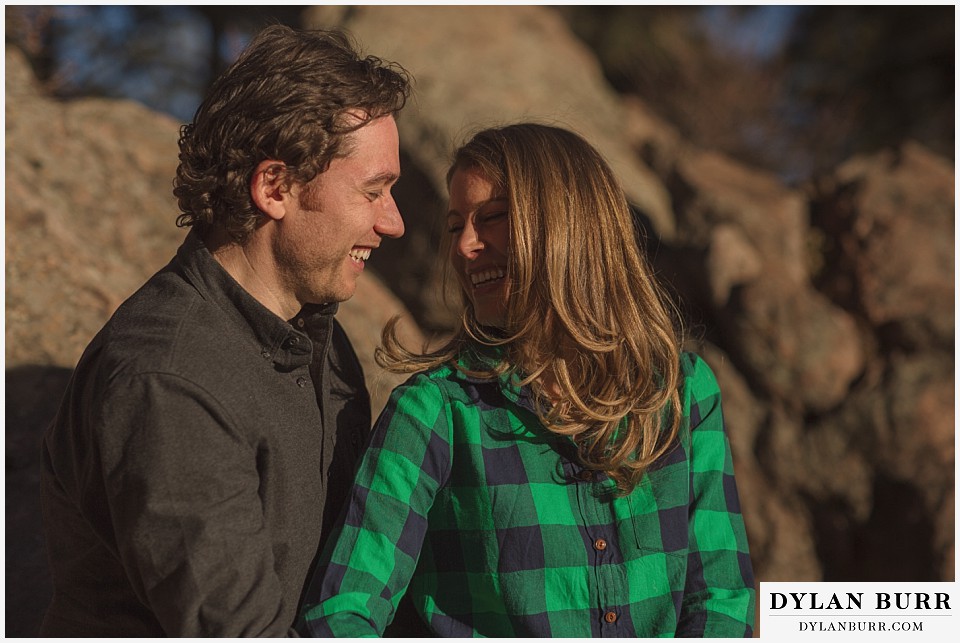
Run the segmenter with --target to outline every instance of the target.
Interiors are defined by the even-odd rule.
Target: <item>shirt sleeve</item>
[[[99,475],[106,490],[107,540],[115,542],[126,573],[138,597],[154,614],[167,635],[185,637],[283,636],[292,632],[290,622],[283,622],[283,593],[258,492],[261,485],[254,448],[239,434],[235,420],[204,389],[176,375],[154,373],[131,376],[113,383],[98,412]]]
[[[373,431],[370,446],[363,457],[345,509],[324,550],[306,593],[297,626],[301,634],[323,637],[351,637],[382,636],[407,588],[417,563],[427,529],[427,516],[437,493],[449,476],[451,456],[448,409],[441,387],[425,376],[420,375],[394,390]]]
[[[705,362],[692,354],[685,354],[683,372],[685,379],[685,406],[689,404],[691,488],[689,524],[689,547],[687,575],[677,635],[689,637],[752,637],[755,613],[755,589],[744,524],[735,482],[730,445],[725,430],[721,406],[720,392],[714,375]]]

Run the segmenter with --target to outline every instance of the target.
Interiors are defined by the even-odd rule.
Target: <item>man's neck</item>
[[[268,246],[259,235],[253,234],[243,243],[238,243],[223,231],[216,229],[210,231],[205,237],[204,241],[215,260],[222,266],[231,277],[253,297],[273,313],[286,320],[293,318],[300,311],[300,305],[292,295],[285,292],[281,285],[275,262]]]

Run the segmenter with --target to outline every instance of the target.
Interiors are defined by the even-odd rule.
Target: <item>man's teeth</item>
[[[489,281],[502,278],[506,275],[505,270],[500,268],[494,268],[477,272],[470,275],[470,279],[475,287]]]
[[[371,251],[370,249],[357,249],[349,251],[349,255],[350,257],[357,261],[365,262],[369,258]]]

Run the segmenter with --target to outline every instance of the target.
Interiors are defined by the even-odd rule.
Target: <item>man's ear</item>
[[[251,198],[256,207],[267,216],[275,220],[282,219],[290,203],[291,195],[286,183],[287,169],[283,161],[273,160],[263,160],[256,168],[251,179],[250,188]]]

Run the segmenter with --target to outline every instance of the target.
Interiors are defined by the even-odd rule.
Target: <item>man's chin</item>
[[[310,294],[309,299],[309,303],[318,304],[324,304],[345,302],[350,299],[355,295],[357,288],[357,284],[355,280],[346,281],[333,288],[328,287],[322,290],[317,290]]]
[[[337,288],[328,301],[331,302],[344,302],[352,298],[356,294],[357,288],[357,283],[356,279],[352,279],[346,281]]]

